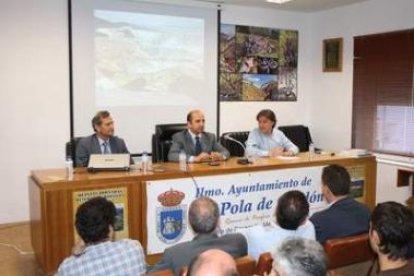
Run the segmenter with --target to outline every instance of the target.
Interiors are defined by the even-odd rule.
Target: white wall
[[[312,76],[310,103],[310,125],[312,136],[318,147],[339,150],[351,147],[352,119],[353,65],[353,37],[362,35],[414,28],[414,18],[412,12],[414,8],[414,0],[371,0],[341,8],[312,14],[312,38],[310,58],[311,58],[309,72]],[[377,170],[377,202],[392,200],[403,202],[411,195],[412,187],[397,188],[397,170],[400,166],[379,163]],[[343,73],[322,73],[322,39],[344,37],[344,54]]]
[[[222,10],[222,23],[274,28],[277,29],[290,29],[299,31],[299,48],[298,71],[298,102],[222,102],[220,108],[220,133],[241,130],[250,130],[258,125],[255,119],[257,113],[262,109],[269,108],[275,111],[279,125],[298,124],[309,124],[309,118],[310,87],[311,77],[309,73],[310,63],[310,50],[309,46],[312,42],[312,33],[309,22],[310,15],[302,13],[296,13],[248,7],[227,6],[225,5]]]
[[[69,108],[68,75],[67,10],[65,0],[14,0],[0,2],[0,33],[2,37],[0,45],[0,116],[3,126],[0,132],[0,211],[0,224],[4,223],[29,220],[28,177],[31,169],[59,167],[63,165],[64,145],[69,136]]]

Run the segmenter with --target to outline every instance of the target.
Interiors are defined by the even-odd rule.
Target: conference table
[[[367,204],[371,209],[375,206],[376,180],[376,161],[374,156],[357,157],[353,156],[323,155],[300,153],[296,158],[258,158],[253,164],[243,165],[237,163],[236,157],[212,166],[207,163],[197,164],[188,164],[187,171],[180,171],[178,163],[154,163],[151,170],[144,172],[138,168],[139,164],[133,166],[130,171],[89,173],[85,168],[75,168],[73,175],[68,176],[64,168],[40,170],[33,170],[29,178],[29,188],[31,231],[31,239],[36,258],[43,272],[49,275],[55,273],[62,260],[70,255],[73,245],[79,240],[74,227],[74,217],[78,206],[93,196],[103,196],[114,202],[117,210],[116,231],[116,239],[129,238],[139,240],[145,251],[147,262],[152,264],[158,261],[164,248],[179,242],[191,239],[193,235],[187,223],[187,211],[192,200],[200,196],[209,196],[218,202],[221,216],[221,234],[237,232],[244,227],[248,227],[260,223],[265,224],[274,219],[274,211],[278,196],[289,190],[300,190],[305,193],[313,212],[326,207],[321,192],[320,174],[324,166],[331,164],[338,164],[347,168],[352,178],[351,194],[358,200]]]

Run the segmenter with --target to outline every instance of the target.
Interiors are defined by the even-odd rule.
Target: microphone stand
[[[250,163],[246,157],[246,148],[243,143],[234,138],[229,135],[231,134],[227,134],[222,137],[225,139],[234,142],[238,144],[242,147],[244,153],[244,157],[238,159],[237,162],[239,164],[246,165]]]

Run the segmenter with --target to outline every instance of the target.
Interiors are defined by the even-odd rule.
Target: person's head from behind
[[[408,252],[409,243],[414,239],[414,214],[405,206],[396,202],[386,202],[377,205],[371,215],[369,238],[372,249],[379,255],[386,255],[389,261],[395,261],[399,259],[405,259]]]
[[[191,110],[187,115],[187,128],[193,133],[197,135],[203,132],[204,132],[205,120],[205,118],[203,112],[199,110]]]
[[[81,237],[85,244],[91,244],[113,239],[116,210],[115,205],[110,201],[102,197],[95,197],[85,202],[79,206],[76,213],[75,224],[76,229],[80,237]]]
[[[323,247],[317,242],[318,241],[300,238],[296,238],[292,239],[289,239],[285,241],[277,248],[273,254],[273,266],[270,275],[275,276],[290,276],[294,275],[307,276],[326,276],[327,272],[327,261]]]
[[[217,227],[219,219],[219,210],[218,206],[216,202],[210,198],[206,197],[200,197],[192,202],[189,209],[189,222],[191,226],[195,233],[200,234],[206,234],[211,233],[215,231]]]
[[[275,114],[272,110],[268,109],[263,109],[257,114],[256,119],[257,119],[260,131],[265,134],[269,134],[272,133],[273,130],[276,125],[277,122]]]
[[[193,259],[188,268],[187,275],[190,276],[236,276],[240,274],[238,274],[235,262],[232,256],[225,252],[221,250],[217,249],[212,249],[205,251],[194,258]]]
[[[284,194],[279,198],[278,203],[276,210],[276,219],[279,226],[285,229],[291,230],[295,230],[306,221],[307,217],[309,213],[309,204],[305,196],[301,191],[293,190],[294,191],[289,191]]]
[[[322,192],[325,198],[329,203],[335,200],[336,198],[345,196],[349,194],[350,189],[351,179],[347,169],[339,165],[332,164],[327,166],[323,168],[322,175]]]
[[[101,111],[98,111],[92,120],[92,125],[93,129],[97,135],[101,138],[105,140],[110,138],[110,137],[114,135],[114,122],[109,112],[105,110]]]

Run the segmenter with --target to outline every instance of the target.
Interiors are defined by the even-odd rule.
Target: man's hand
[[[283,155],[284,150],[282,149],[284,148],[274,148],[276,149],[272,149],[269,153],[270,158],[271,157],[275,157]]]
[[[287,151],[283,153],[283,156],[295,156],[295,153],[291,151]]]
[[[210,154],[206,153],[207,152],[203,152],[201,153],[197,156],[194,158],[194,162],[198,163],[203,162],[209,161],[211,158],[210,159]]]
[[[211,152],[210,155],[212,161],[217,161],[224,160],[224,156],[219,152]]]

